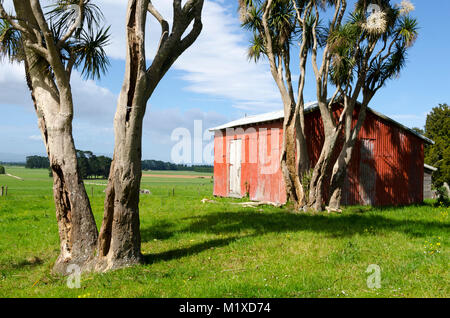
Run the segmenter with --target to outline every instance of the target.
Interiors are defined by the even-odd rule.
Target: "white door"
[[[229,153],[230,163],[229,178],[230,194],[240,196],[241,194],[241,151],[242,143],[240,139],[235,140],[230,141]]]

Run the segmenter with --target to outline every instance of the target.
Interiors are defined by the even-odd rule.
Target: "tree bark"
[[[48,156],[53,174],[53,190],[60,241],[60,253],[54,265],[53,271],[62,274],[66,274],[67,265],[75,264],[79,266],[82,271],[91,269],[95,254],[98,233],[88,197],[82,180],[78,174],[76,152],[72,132],[73,104],[70,86],[66,78],[57,85],[55,81],[59,75],[50,72],[51,67],[46,60],[25,46],[24,51],[24,61],[27,80],[38,119],[38,125],[41,132]],[[37,25],[29,1],[14,1],[15,11],[20,20],[27,21],[32,25]],[[22,34],[23,41],[31,40],[26,34]]]
[[[26,71],[28,82],[38,119],[38,125],[42,135],[53,174],[53,192],[60,239],[60,254],[55,263],[53,270],[58,273],[66,274],[67,265],[74,264],[79,265],[81,270],[90,270],[95,254],[98,233],[88,197],[82,180],[79,175],[77,167],[76,149],[72,135],[72,114],[61,112],[61,106],[58,92],[50,76],[43,73],[36,62],[33,52],[28,51],[26,55]],[[27,67],[31,63],[35,65],[31,67]]]
[[[283,129],[283,147],[281,159],[281,166],[286,189],[287,200],[293,203],[295,210],[297,210],[303,207],[305,203],[305,198],[303,188],[300,180],[299,169],[300,165],[304,167],[304,162],[300,163],[298,159],[299,155],[297,144],[297,140],[302,137],[298,134],[295,116],[289,116],[284,120]]]
[[[149,0],[129,0],[127,11],[127,52],[125,76],[117,107],[114,123],[115,140],[114,155],[112,162],[104,206],[104,216],[98,243],[98,259],[96,265],[96,271],[104,271],[116,269],[142,263],[139,211],[139,192],[142,173],[141,169],[143,120],[147,102],[160,81],[175,61],[198,37],[202,28],[201,15],[204,0],[188,0],[183,7],[180,0],[173,0],[174,16],[172,31],[169,36],[169,24],[163,18]],[[162,33],[157,53],[150,67],[146,68],[145,41],[145,31],[147,11],[161,24]],[[183,38],[186,29],[190,26],[193,20],[192,30]]]
[[[141,144],[143,119],[148,96],[146,92],[147,86],[147,79],[145,61],[145,30],[147,6],[148,1],[135,0],[128,3],[127,16],[127,55],[125,76],[117,107],[114,123],[115,143],[113,160],[111,166],[104,206],[104,217],[100,232],[98,248],[98,259],[96,267],[96,271],[105,271],[134,265],[142,262],[139,213],[139,193],[141,178]]]
[[[332,155],[335,150],[337,143],[339,132],[335,132],[333,135],[326,137],[323,146],[320,156],[316,164],[315,164],[311,179],[309,188],[308,205],[309,208],[315,211],[322,211],[324,207],[324,187],[326,186],[329,179],[328,173],[330,166],[332,162]]]
[[[116,142],[113,160],[111,166],[104,207],[104,216],[99,239],[98,253],[99,257],[96,267],[96,271],[105,271],[135,265],[143,262],[143,257],[141,253],[141,247],[139,212],[139,192],[142,173],[141,168],[141,143],[143,115],[136,114],[127,121],[127,107],[121,106],[126,104],[119,103],[114,124]],[[118,101],[126,101],[128,94],[121,93]],[[139,108],[135,104],[134,108]]]
[[[348,110],[346,116],[345,131],[346,129],[344,144],[339,154],[338,158],[334,164],[331,178],[329,191],[330,197],[328,206],[331,211],[339,211],[341,206],[343,188],[347,169],[352,157],[353,151],[356,144],[359,133],[365,121],[367,110],[367,106],[373,95],[363,94],[363,101],[360,107],[358,118],[355,127],[352,128],[353,112],[357,100],[353,100],[351,106]]]

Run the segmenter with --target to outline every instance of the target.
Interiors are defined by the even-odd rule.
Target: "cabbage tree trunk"
[[[141,242],[139,224],[139,192],[141,179],[142,135],[143,123],[147,102],[160,81],[179,56],[194,43],[202,30],[201,13],[203,6],[203,0],[187,0],[183,6],[181,0],[173,0],[174,16],[172,29],[169,35],[169,24],[156,9],[149,0],[128,0],[126,27],[127,52],[125,76],[118,102],[114,123],[115,141],[114,156],[112,161],[104,205],[104,216],[99,238],[96,271],[104,271],[126,267],[142,263]],[[152,62],[151,66],[147,69],[145,50],[145,30],[147,13],[151,14],[161,24],[161,37],[157,53]],[[193,21],[192,30],[185,35],[186,31]]]
[[[346,173],[349,164],[352,158],[354,147],[356,145],[359,134],[365,120],[367,112],[367,107],[374,94],[365,92],[363,97],[363,101],[360,107],[358,118],[355,127],[352,127],[353,115],[353,111],[356,103],[356,99],[352,100],[352,104],[346,114],[345,133],[345,142],[333,167],[330,185],[330,197],[328,209],[332,211],[340,211],[343,187],[345,183]]]
[[[14,5],[18,20],[27,22],[31,28],[37,28],[34,33],[23,33],[22,38],[24,44],[24,60],[28,86],[30,90],[38,119],[38,123],[47,152],[53,174],[53,191],[59,232],[60,246],[60,253],[54,266],[54,272],[66,274],[67,265],[76,264],[83,270],[90,269],[94,258],[98,233],[88,198],[82,181],[78,173],[76,153],[72,132],[73,106],[70,84],[70,75],[65,72],[61,61],[53,46],[53,39],[44,18],[38,2],[34,1],[32,6],[30,1],[21,1],[15,0]],[[40,43],[41,39],[34,38],[42,28],[46,28],[45,37],[50,44],[40,49],[39,54],[29,47],[29,43]],[[53,49],[53,54],[49,53]]]
[[[28,67],[30,63],[29,59],[35,58],[33,52],[27,51],[26,62],[26,71],[28,83],[38,119],[38,124],[45,145],[53,175],[53,193],[60,240],[60,253],[54,266],[54,272],[65,274],[67,266],[73,264],[79,265],[81,270],[90,270],[95,255],[98,233],[87,193],[77,168],[76,150],[72,134],[72,113],[66,110],[72,109],[70,92],[65,90],[66,98],[60,98],[60,93],[56,88],[50,76],[45,74],[39,67],[40,63],[33,62],[33,67]]]

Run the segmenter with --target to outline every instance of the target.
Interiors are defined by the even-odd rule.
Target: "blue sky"
[[[143,159],[170,160],[171,149],[176,142],[171,140],[171,133],[175,128],[184,127],[193,131],[194,120],[202,120],[203,130],[246,115],[281,109],[281,99],[269,72],[269,68],[265,60],[257,64],[247,61],[246,52],[249,35],[240,28],[236,10],[237,0],[206,0],[204,12],[204,29],[198,40],[176,63],[159,85],[149,103],[144,125]],[[409,127],[423,127],[428,111],[440,103],[450,102],[450,58],[450,0],[416,0],[412,1],[416,8],[412,14],[418,18],[420,26],[419,37],[414,46],[409,52],[407,65],[400,77],[391,81],[379,91],[370,106]],[[111,59],[111,68],[101,81],[83,81],[77,72],[73,75],[72,84],[75,106],[74,135],[77,148],[111,156],[113,150],[114,138],[112,126],[117,97],[122,84],[125,52],[123,24],[126,0],[97,0],[113,33],[112,42],[107,51]],[[45,153],[32,104],[25,83],[22,65],[9,65],[4,59],[0,64],[0,161],[23,160],[26,155]],[[151,59],[158,41],[159,26],[152,20],[148,26],[147,44],[147,58]],[[154,3],[167,18],[171,18],[171,0],[154,0]],[[314,85],[310,80],[305,89],[306,101],[314,101],[316,95]],[[298,74],[294,60],[292,74]],[[5,0],[7,7],[13,1]]]

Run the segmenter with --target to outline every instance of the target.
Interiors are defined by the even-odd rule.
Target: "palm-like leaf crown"
[[[327,6],[336,4],[334,0],[274,0],[269,12],[268,23],[272,40],[273,52],[276,55],[281,55],[289,51],[290,46],[295,39],[302,41],[306,40],[306,47],[307,51],[312,50],[314,42],[312,33],[316,18],[315,14],[311,14],[305,17],[306,27],[303,31],[303,25],[297,23],[294,1],[298,8],[304,9],[310,1],[313,1],[320,9],[326,9]],[[263,11],[267,3],[265,0],[239,0],[239,13],[243,28],[253,33],[250,43],[248,54],[249,59],[257,61],[266,53],[265,42],[262,21]],[[316,32],[319,47],[325,46],[328,31],[319,20],[316,27]]]
[[[20,32],[14,29],[8,21],[0,19],[0,57],[4,57],[9,59],[12,63],[15,60],[23,60],[22,51],[22,45],[20,37]]]
[[[70,64],[81,71],[82,75],[86,78],[100,78],[102,74],[106,73],[108,67],[110,63],[104,48],[109,44],[110,35],[109,32],[109,27],[104,27],[103,22],[104,18],[98,6],[90,0],[84,0],[83,6],[83,13],[81,23],[69,39],[65,41],[60,50],[60,54],[61,60],[66,67]],[[49,26],[52,32],[55,43],[59,42],[77,20],[79,12],[73,8],[81,2],[78,0],[55,0],[54,3],[46,7],[47,11],[46,16]],[[24,57],[21,37],[21,33],[13,28],[6,20],[0,19],[0,55],[7,58],[11,61],[23,61]],[[45,69],[50,71],[48,64],[38,60],[33,64],[42,66],[46,65]],[[45,42],[43,35],[41,40]]]
[[[353,81],[355,73],[365,72],[365,87],[370,90],[375,91],[384,85],[386,81],[399,75],[405,65],[408,49],[412,46],[418,35],[418,25],[417,20],[409,15],[412,5],[407,1],[402,2],[403,7],[408,4],[408,8],[392,6],[388,0],[370,1],[380,6],[382,14],[377,16],[384,20],[378,25],[383,27],[382,32],[375,31],[367,26],[368,15],[367,10],[369,1],[359,0],[356,4],[355,9],[346,23],[337,29],[329,36],[328,40],[331,45],[332,60],[330,74],[330,78],[333,84],[342,86]],[[368,54],[373,46],[373,54]],[[364,59],[369,57],[368,62],[364,63]]]
[[[273,1],[268,20],[270,35],[272,39],[273,53],[279,55],[288,50],[296,30],[295,11],[291,0],[277,0]],[[264,6],[264,1],[258,0],[239,0],[240,16],[243,28],[252,32],[253,36],[250,42],[251,44],[248,53],[248,57],[256,61],[260,59],[262,55],[266,54],[266,51],[262,21]]]

